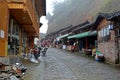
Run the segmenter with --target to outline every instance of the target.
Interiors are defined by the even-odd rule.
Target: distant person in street
[[[49,47],[43,47],[41,51],[43,56],[46,56],[46,52],[48,48]]]
[[[39,55],[40,54],[41,48],[41,46],[38,47],[39,51]]]
[[[95,45],[92,50],[92,56],[96,56],[96,50]]]
[[[40,57],[39,51],[36,46],[33,50],[33,52],[35,59],[38,59],[39,55]]]

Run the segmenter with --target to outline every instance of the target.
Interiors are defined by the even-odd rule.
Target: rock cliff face
[[[120,0],[64,0],[64,2],[62,3],[55,3],[54,10],[54,14],[55,15],[51,16],[48,14],[47,13],[47,17],[49,21],[48,25],[48,29],[47,34],[51,33],[52,32],[56,31],[60,29],[71,25],[74,26],[79,24],[87,20],[91,21],[92,22],[96,17],[98,13],[102,12],[102,13],[106,12],[110,12],[117,11],[120,9],[120,4],[119,6]]]

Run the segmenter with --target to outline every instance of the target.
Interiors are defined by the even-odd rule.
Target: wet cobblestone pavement
[[[33,63],[32,63],[28,60],[24,60],[25,65],[29,68],[28,69],[27,72],[25,76],[25,80],[120,80],[120,69],[117,67],[111,66],[111,65],[98,62],[94,61],[93,59],[87,58],[78,54],[68,52],[64,50],[52,48],[49,48],[47,52],[47,56],[42,58],[42,60],[39,64]]]

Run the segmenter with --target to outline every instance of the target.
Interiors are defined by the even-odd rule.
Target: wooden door
[[[118,38],[118,58],[120,64],[120,38]]]

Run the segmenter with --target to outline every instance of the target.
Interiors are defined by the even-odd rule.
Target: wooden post
[[[8,47],[8,31],[9,17],[9,12],[7,2],[3,0],[4,1],[0,1],[0,33],[1,31],[0,38],[0,56],[7,56],[7,53],[8,49],[7,51]],[[2,45],[2,46],[1,47],[1,45]]]
[[[19,31],[19,54],[23,53],[22,52],[22,28],[20,26]]]
[[[87,37],[85,38],[86,44],[86,49],[88,49],[88,44]]]

